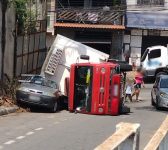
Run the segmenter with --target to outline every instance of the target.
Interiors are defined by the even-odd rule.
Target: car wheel
[[[154,106],[155,106],[155,103],[151,94],[151,105]]]
[[[55,113],[58,109],[58,103],[59,102],[55,101],[51,109],[51,112]]]
[[[156,105],[155,105],[157,110],[161,110],[160,109],[159,103],[157,98],[156,100]]]

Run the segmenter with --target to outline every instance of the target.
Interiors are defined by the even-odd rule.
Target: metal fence
[[[22,75],[20,74],[34,73],[38,73],[41,68],[43,63],[46,56],[47,49],[46,46],[46,42],[47,22],[47,15],[46,4],[47,6],[46,0],[26,0],[26,4],[20,3],[22,4],[24,8],[23,13],[20,14],[20,11],[15,11],[19,14],[16,14],[16,23],[15,42],[14,63],[14,77]],[[18,1],[18,6],[20,9],[20,4]]]
[[[20,34],[16,36],[16,43],[15,58],[14,75],[16,76],[20,76],[21,74],[28,73],[38,73],[41,68],[46,56],[47,49],[46,46],[46,20],[40,20],[36,22],[39,26],[37,27],[40,28],[36,31],[31,33],[24,34]]]

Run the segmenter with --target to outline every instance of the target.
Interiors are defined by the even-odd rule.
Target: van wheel
[[[55,113],[58,109],[58,102],[56,100],[51,109],[52,114],[53,113]]]

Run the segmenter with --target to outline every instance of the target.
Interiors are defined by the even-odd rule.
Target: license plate
[[[40,97],[38,96],[31,95],[30,94],[29,99],[35,101],[40,101]]]

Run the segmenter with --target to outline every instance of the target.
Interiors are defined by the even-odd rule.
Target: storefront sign
[[[168,18],[166,13],[156,12],[158,13],[154,12],[149,12],[145,11],[147,12],[127,12],[126,15],[126,27],[135,28],[149,29],[153,29],[168,30]]]

